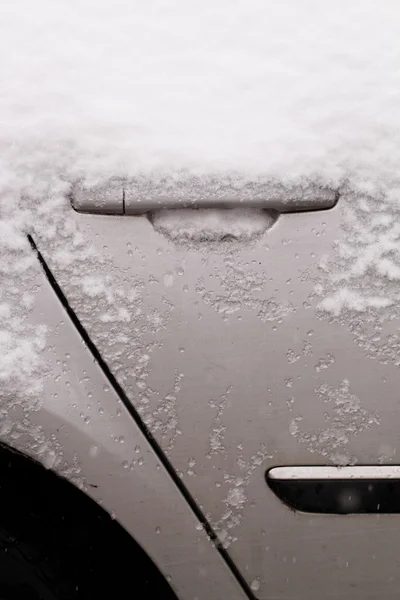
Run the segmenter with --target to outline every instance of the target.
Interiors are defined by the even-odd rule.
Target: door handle
[[[256,208],[274,211],[281,213],[304,211],[324,210],[332,208],[338,200],[338,195],[335,190],[314,185],[292,186],[256,180],[240,185],[231,179],[224,179],[220,180],[216,177],[198,177],[186,178],[174,183],[169,180],[153,183],[146,183],[141,179],[132,181],[125,186],[125,197],[124,202],[126,214],[139,214],[164,209],[198,208],[202,209],[221,208]]]
[[[206,209],[217,208],[254,208],[283,213],[325,210],[333,208],[338,201],[339,195],[336,190],[314,184],[294,185],[286,185],[265,180],[256,180],[243,183],[227,178],[193,176],[180,179],[167,178],[155,180],[143,176],[129,181],[113,179],[103,186],[87,187],[76,185],[71,194],[71,202],[74,209],[80,212],[121,215],[138,215],[167,209],[198,208]]]

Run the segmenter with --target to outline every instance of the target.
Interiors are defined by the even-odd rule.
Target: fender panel
[[[39,405],[23,409],[24,435],[10,435],[4,431],[0,437],[2,441],[31,456],[73,482],[116,518],[125,529],[145,551],[168,580],[180,599],[193,598],[193,589],[197,597],[211,600],[223,597],[239,600],[246,597],[231,571],[205,532],[144,436],[111,386],[70,320],[42,271],[38,270],[30,284],[38,296],[28,319],[31,325],[39,324],[46,327],[46,343],[42,355],[46,375]],[[20,418],[13,407],[9,418],[14,420]]]

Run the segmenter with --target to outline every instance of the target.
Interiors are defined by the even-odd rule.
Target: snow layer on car
[[[33,173],[43,175],[48,169],[67,179],[82,177],[94,183],[112,176],[146,174],[158,179],[162,173],[185,169],[203,173],[240,173],[250,180],[258,174],[289,182],[306,178],[336,185],[347,178],[370,191],[398,177],[399,135],[397,70],[400,60],[400,50],[397,44],[400,16],[395,0],[379,4],[371,0],[338,1],[330,3],[307,0],[213,2],[209,0],[131,2],[127,0],[86,0],[67,2],[16,0],[1,7],[0,74],[3,83],[0,96],[2,157],[14,171],[23,169],[25,183],[34,187]]]
[[[398,281],[400,264],[398,243],[400,130],[398,77],[400,12],[396,0],[379,3],[372,0],[324,2],[305,0],[262,1],[154,0],[139,3],[128,0],[15,0],[0,7],[0,115],[0,252],[0,323],[7,360],[1,359],[3,421],[17,400],[28,409],[37,408],[45,367],[38,358],[45,343],[45,329],[30,327],[25,318],[31,308],[30,285],[35,265],[25,234],[32,229],[40,240],[56,240],[53,260],[75,271],[81,295],[106,297],[114,292],[107,283],[91,279],[93,261],[100,261],[68,215],[67,195],[73,183],[99,185],[114,177],[130,180],[139,176],[158,183],[166,178],[180,184],[174,173],[212,174],[214,178],[237,176],[240,187],[260,176],[291,186],[313,184],[342,189],[343,233],[322,271],[317,291],[323,310],[341,322],[343,312],[370,312],[374,318],[370,327],[380,327],[399,313]],[[366,344],[361,320],[353,330],[359,344],[374,356],[386,356],[398,362],[397,337]],[[107,312],[104,317],[118,324],[127,315]],[[266,316],[277,312],[274,301]],[[256,232],[263,226],[252,222]]]
[[[231,240],[247,241],[263,234],[275,221],[275,214],[259,209],[254,209],[239,208],[235,209],[179,209],[170,211],[166,210],[156,211],[152,217],[152,222],[156,230],[175,241],[191,241],[200,242],[206,240],[212,242]]]

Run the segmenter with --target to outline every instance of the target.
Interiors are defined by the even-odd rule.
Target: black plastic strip
[[[400,479],[289,479],[288,480],[269,478],[267,473],[266,479],[269,487],[281,501],[294,510],[306,513],[347,515],[352,514],[400,514]]]
[[[28,239],[32,248],[35,252],[47,278],[50,284],[69,317],[99,366],[140,430],[148,441],[160,462],[164,467],[187,502],[195,515],[202,525],[204,530],[231,571],[245,594],[252,600],[256,600],[249,586],[226,550],[221,544],[216,533],[177,473],[151,432],[143,422],[140,416],[126,395],[123,389],[114,376],[84,327],[73,310],[38,248],[32,236],[28,234]]]

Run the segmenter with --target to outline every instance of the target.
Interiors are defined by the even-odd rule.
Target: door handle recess
[[[307,513],[342,514],[400,514],[400,466],[312,467],[304,467],[296,466],[272,468],[266,474],[266,480],[269,487],[281,501],[294,510]]]

